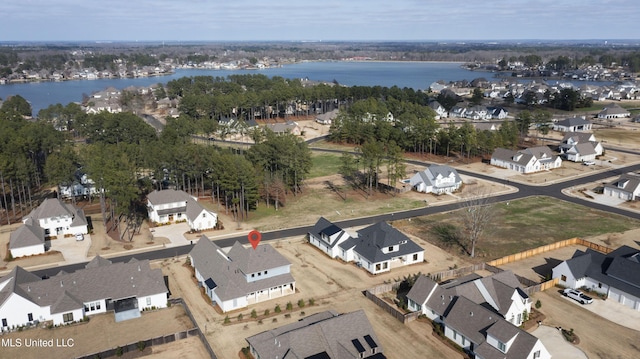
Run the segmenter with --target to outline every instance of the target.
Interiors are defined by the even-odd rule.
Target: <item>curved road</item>
[[[608,206],[564,194],[561,189],[582,185],[586,183],[595,182],[605,178],[617,176],[628,172],[640,170],[640,164],[628,166],[595,173],[577,178],[549,185],[539,186],[530,185],[514,182],[464,170],[456,170],[461,174],[518,188],[516,192],[491,197],[491,202],[499,202],[510,201],[531,196],[546,196],[633,218],[640,219],[640,213],[626,210],[621,208]],[[350,227],[363,226],[376,223],[380,221],[390,221],[451,211],[459,209],[460,203],[452,203],[447,205],[431,206],[398,212],[334,222],[343,227]],[[126,262],[134,258],[141,260],[154,260],[185,255],[191,250],[192,245],[174,247],[109,258],[113,262]],[[301,226],[262,233],[262,241],[269,241],[289,237],[306,235],[313,226]],[[40,277],[53,276],[62,270],[69,272],[84,268],[86,262],[32,271]],[[216,240],[216,244],[222,247],[231,247],[236,240],[244,244],[248,243],[247,235],[243,235]],[[315,149],[313,151],[335,153],[341,153],[345,151],[326,149]],[[407,159],[407,163],[425,166],[427,162]],[[311,143],[318,141],[323,138],[318,138],[306,142]],[[637,152],[629,151],[631,153],[637,154]]]

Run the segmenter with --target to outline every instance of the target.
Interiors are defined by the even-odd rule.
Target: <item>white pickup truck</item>
[[[563,291],[563,295],[579,302],[582,304],[589,304],[593,302],[592,298],[575,289],[568,288]]]

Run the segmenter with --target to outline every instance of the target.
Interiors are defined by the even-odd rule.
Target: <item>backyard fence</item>
[[[405,313],[399,310],[395,304],[392,304],[377,296],[384,293],[390,292],[398,287],[400,284],[399,282],[392,284],[385,284],[374,287],[369,289],[365,291],[365,296],[379,307],[384,310],[402,323],[405,324],[418,318],[421,312],[415,312]]]
[[[174,305],[178,304],[182,305],[187,315],[195,326],[194,328],[179,332],[149,339],[116,347],[99,352],[77,357],[79,359],[107,358],[112,357],[119,357],[129,352],[141,351],[145,348],[165,344],[195,336],[198,336],[212,359],[217,359],[217,358],[205,336],[197,325],[197,323],[185,302],[180,298],[169,299],[169,302]]]

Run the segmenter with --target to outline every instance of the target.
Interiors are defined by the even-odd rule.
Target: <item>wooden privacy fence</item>
[[[555,286],[558,282],[558,278],[555,278],[545,282],[523,288],[523,291],[529,296],[534,293],[544,291]]]
[[[489,265],[498,267],[499,266],[525,259],[536,255],[555,250],[572,245],[581,245],[606,254],[610,253],[613,249],[576,237],[569,239],[560,241],[535,248],[507,256],[488,262]]]
[[[385,284],[374,287],[369,289],[365,291],[365,296],[379,307],[384,310],[402,323],[405,324],[418,318],[421,312],[416,312],[404,313],[397,308],[395,304],[392,304],[377,296],[384,293],[389,292],[397,288],[400,284],[399,282],[392,284]]]

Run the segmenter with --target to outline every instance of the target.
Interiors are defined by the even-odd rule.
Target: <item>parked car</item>
[[[76,241],[83,241],[84,239],[84,235],[82,233],[78,233],[75,235]]]
[[[585,161],[584,160],[583,165],[587,166],[591,166],[596,164],[595,161]]]
[[[568,288],[563,291],[563,295],[579,302],[582,304],[589,304],[593,302],[592,298],[575,289]]]

